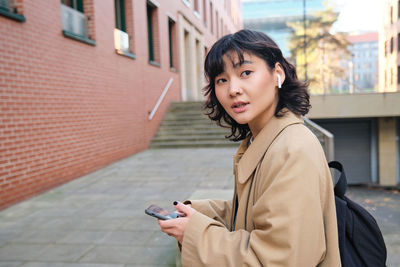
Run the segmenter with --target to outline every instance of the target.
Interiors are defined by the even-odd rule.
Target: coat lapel
[[[241,144],[234,158],[237,177],[239,183],[244,184],[251,175],[254,170],[265,153],[273,141],[279,134],[283,129],[290,125],[300,123],[304,123],[300,116],[297,116],[288,110],[282,117],[278,118],[274,116],[270,120],[253,141],[249,147],[248,145],[249,137],[244,140]]]

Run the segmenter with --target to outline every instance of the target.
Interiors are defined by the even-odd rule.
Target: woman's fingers
[[[170,229],[175,227],[176,225],[177,224],[173,221],[176,219],[172,219],[170,220],[158,220],[158,222],[162,230],[165,229]]]
[[[176,203],[175,207],[178,211],[178,212],[186,214],[186,216],[190,217],[195,211],[191,206],[187,205],[184,204],[180,202],[176,202],[177,204]]]
[[[177,213],[180,215],[184,215],[184,217],[179,217],[174,219],[166,220],[158,220],[159,226],[160,224],[161,231],[177,239],[177,241],[181,243],[183,239],[185,229],[190,217],[197,211],[190,206],[192,205],[186,205],[180,202],[174,202],[175,207],[177,210],[176,214]]]
[[[177,239],[178,242],[182,242],[184,233],[186,226],[187,223],[189,219],[190,218],[184,217],[180,218],[163,221],[161,220],[158,221],[160,225],[162,232],[163,232]]]

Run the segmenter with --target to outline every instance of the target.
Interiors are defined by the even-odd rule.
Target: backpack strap
[[[341,198],[343,198],[345,194],[347,187],[347,181],[345,173],[343,167],[341,163],[337,161],[332,161],[328,163],[328,166],[337,170],[340,172],[340,176],[339,179],[334,188],[335,195]]]

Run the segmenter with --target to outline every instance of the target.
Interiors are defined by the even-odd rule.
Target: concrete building
[[[349,35],[347,39],[352,44],[349,48],[351,55],[351,63],[350,76],[352,76],[352,83],[350,83],[350,92],[359,91],[374,91],[378,86],[378,75],[379,71],[378,64],[378,33],[363,33],[365,34],[353,35]]]
[[[344,59],[342,64],[341,64],[346,74],[346,79],[339,79],[337,85],[336,91],[343,93],[366,92],[377,91],[379,86],[378,79],[379,74],[378,53],[378,33],[363,33],[361,34],[351,34],[346,38],[351,44],[348,48],[351,54],[350,59]]]
[[[123,0],[105,1],[83,0],[42,1],[2,0],[0,6],[0,209],[16,202],[78,177],[147,148],[168,106],[171,101],[202,99],[201,90],[203,85],[202,64],[205,53],[216,40],[224,34],[242,29],[240,0],[175,0],[171,1],[149,0]]]
[[[400,59],[399,55],[400,49],[400,5],[399,1],[393,0],[386,0],[382,2],[383,8],[383,20],[382,27],[379,33],[379,63],[380,67],[379,72],[379,91],[384,92],[395,92],[400,90]]]
[[[393,92],[391,93],[369,93],[347,94],[325,95],[315,95],[311,96],[312,109],[308,115],[308,117],[334,135],[334,147],[335,159],[343,163],[347,173],[348,179],[351,184],[375,184],[383,186],[400,186],[400,180],[400,92]]]
[[[355,44],[350,48],[354,54],[353,58],[344,62],[344,66],[349,74],[347,81],[342,81],[334,91],[342,94],[311,95],[311,102],[312,108],[308,117],[334,135],[334,145],[335,159],[344,163],[350,184],[373,184],[385,186],[396,186],[400,183],[399,174],[399,160],[400,156],[399,140],[400,94],[396,93],[387,94],[371,93],[365,93],[364,89],[374,88],[377,83],[378,63],[377,54],[378,52],[376,34],[364,34],[349,38]],[[289,38],[290,30],[286,25],[286,21],[303,20],[303,1],[281,0],[243,0],[243,16],[245,28],[263,31],[274,39],[280,47],[286,57],[290,57],[286,44]],[[323,1],[313,0],[306,0],[307,16],[314,12],[325,9]],[[397,17],[398,1],[392,1],[392,18],[396,18],[396,22],[390,27],[398,29]],[[392,58],[398,53],[392,49],[393,53],[387,56],[396,68],[396,72],[399,61]],[[378,91],[398,91],[391,89],[385,88],[380,83]],[[393,70],[392,81],[395,77],[394,66]],[[397,37],[399,31],[391,35]],[[392,47],[397,44],[392,42]]]

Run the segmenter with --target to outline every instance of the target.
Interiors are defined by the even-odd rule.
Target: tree
[[[343,59],[348,59],[350,55],[348,48],[349,42],[347,41],[345,33],[331,33],[331,28],[338,17],[338,13],[334,12],[332,8],[327,8],[326,10],[318,12],[306,20],[306,42],[304,42],[304,21],[287,22],[287,26],[293,29],[289,41],[289,47],[292,57],[296,63],[299,78],[305,80],[305,72],[307,69],[307,79],[309,83],[309,89],[312,94],[325,94],[331,92],[339,78],[344,78],[345,74],[345,69],[340,65]],[[304,46],[306,46],[306,53],[304,53]]]

